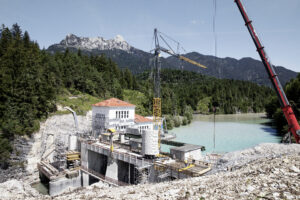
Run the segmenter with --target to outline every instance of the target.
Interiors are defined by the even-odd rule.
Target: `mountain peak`
[[[123,50],[129,52],[132,47],[127,43],[121,35],[117,35],[114,39],[105,40],[104,38],[100,37],[80,37],[71,33],[67,35],[66,35],[65,39],[60,42],[59,45],[65,48],[69,48],[70,47],[85,50],[91,51],[92,50],[107,50],[118,49]]]
[[[114,39],[115,41],[120,42],[126,42],[122,36],[120,35],[116,35],[116,37]]]

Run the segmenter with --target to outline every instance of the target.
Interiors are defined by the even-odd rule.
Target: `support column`
[[[89,174],[88,174],[84,172],[82,172],[82,186],[84,187],[89,186]]]
[[[118,180],[118,161],[111,157],[108,157],[108,161],[107,166],[106,175],[104,176],[111,178],[115,180]]]
[[[81,143],[81,166],[84,168],[88,169],[89,165],[88,167],[88,152],[89,152],[87,148],[87,144],[86,144],[82,142]],[[89,185],[89,175],[81,171],[82,175],[82,186],[84,187]]]

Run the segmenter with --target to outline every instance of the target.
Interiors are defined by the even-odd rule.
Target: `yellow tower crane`
[[[159,59],[161,51],[162,52],[163,52],[175,57],[176,57],[181,60],[185,61],[199,67],[203,68],[207,68],[207,67],[195,61],[183,56],[178,53],[176,53],[166,41],[166,39],[162,36],[166,34],[164,34],[160,32],[156,29],[154,29],[154,38],[155,44],[154,55],[155,59],[154,66],[155,64],[154,71],[155,69],[154,76],[154,89],[153,108],[154,128],[154,130],[158,130],[158,149],[160,149],[161,131],[161,107],[160,86],[160,74],[161,64]],[[168,49],[164,47],[160,46],[160,41],[162,41],[167,45],[169,49]],[[175,43],[176,42],[179,47],[179,43],[172,39]]]

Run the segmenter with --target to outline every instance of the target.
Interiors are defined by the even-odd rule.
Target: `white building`
[[[139,115],[135,114],[135,108],[136,106],[127,102],[120,100],[116,98],[111,98],[104,101],[97,103],[92,106],[92,125],[94,133],[98,135],[103,132],[110,128],[115,128],[118,132],[122,132],[129,128],[137,128],[140,132],[143,130],[153,130],[152,120]]]
[[[142,116],[137,114],[135,114],[135,125],[134,127],[138,129],[140,134],[141,134],[143,130],[153,130],[153,120]]]

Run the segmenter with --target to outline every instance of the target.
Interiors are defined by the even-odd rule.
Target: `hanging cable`
[[[213,0],[214,13],[213,14],[213,27],[214,43],[214,57],[215,55],[214,60],[215,66],[217,69],[217,40],[216,27],[215,29],[216,23],[216,16],[217,8],[217,4],[216,0]],[[216,107],[213,108],[214,115],[214,119],[213,117],[214,122],[212,123],[214,123],[213,136],[213,151],[215,151],[215,138],[216,140],[215,131],[215,119],[216,111]],[[219,77],[220,79],[220,76]]]

